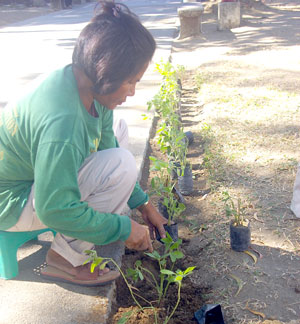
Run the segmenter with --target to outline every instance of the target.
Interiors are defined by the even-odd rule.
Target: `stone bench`
[[[195,3],[191,4],[187,4],[179,8],[178,8],[177,12],[180,20],[180,33],[178,39],[182,39],[188,37],[200,35],[202,31],[201,26],[202,14],[204,10],[203,5],[200,3]]]
[[[226,2],[222,2],[218,3],[218,30],[222,31],[223,30],[229,30],[240,26],[241,15],[240,10],[240,1],[236,1]]]

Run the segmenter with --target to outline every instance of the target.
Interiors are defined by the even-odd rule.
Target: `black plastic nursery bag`
[[[196,311],[194,315],[198,323],[199,324],[225,324],[224,319],[223,321],[223,316],[221,308],[222,307],[218,304],[208,304],[203,306],[200,310]]]

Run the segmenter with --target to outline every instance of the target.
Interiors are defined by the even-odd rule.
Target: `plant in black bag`
[[[247,250],[250,245],[251,237],[250,224],[249,220],[244,218],[245,208],[242,204],[240,197],[234,200],[227,191],[223,191],[223,200],[225,204],[225,208],[226,216],[233,218],[230,224],[230,240],[231,248],[235,251],[241,252]]]
[[[178,188],[182,195],[189,195],[192,193],[193,189],[193,179],[192,168],[187,158],[188,145],[186,141],[182,140],[185,138],[185,134],[182,129],[181,130],[178,134],[178,138],[176,139],[174,147],[176,147],[176,158],[175,160],[179,162],[180,168],[177,168],[178,178]]]
[[[161,198],[162,205],[165,206],[167,213],[163,216],[168,219],[168,225],[170,225],[173,219],[179,217],[181,213],[185,210],[185,205],[177,200],[174,194],[174,190],[175,184],[174,180],[172,180],[171,172],[172,172],[171,168],[170,163],[160,160],[154,157],[150,156],[149,158],[152,162],[151,171],[156,171],[157,175],[151,179],[151,187],[152,189],[150,194],[154,194]]]
[[[164,226],[166,231],[170,234],[175,242],[178,238],[178,226],[174,219],[178,218],[185,209],[185,205],[177,200],[174,194],[175,183],[171,176],[172,168],[168,162],[163,161],[151,156],[149,158],[152,162],[151,171],[156,171],[156,176],[152,178],[151,183],[151,195],[155,194],[156,196],[160,197],[159,206],[159,210],[166,219],[168,219],[168,224]],[[160,242],[160,236],[158,231],[156,231],[157,238]]]

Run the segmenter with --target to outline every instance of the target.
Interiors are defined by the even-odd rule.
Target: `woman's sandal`
[[[70,283],[83,286],[99,286],[108,284],[115,280],[120,276],[119,272],[114,270],[110,270],[108,267],[101,271],[97,266],[92,274],[90,270],[91,268],[91,262],[77,267],[73,267],[69,261],[68,261],[56,252],[54,250],[50,249],[47,254],[46,258],[47,266],[40,270],[41,276],[45,278],[57,281]]]
[[[121,274],[117,271],[113,270],[108,271],[108,272],[101,275],[96,279],[82,280],[84,279],[78,279],[76,275],[72,275],[68,273],[53,266],[47,265],[45,268],[40,271],[42,277],[52,280],[63,282],[70,283],[83,286],[100,286],[108,284],[112,282],[117,279],[120,275]]]

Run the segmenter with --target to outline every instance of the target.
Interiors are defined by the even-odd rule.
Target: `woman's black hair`
[[[103,1],[99,3],[103,6],[99,13],[95,15],[87,26],[83,29],[78,38],[74,49],[72,61],[73,65],[84,71],[84,72],[93,83],[94,87],[93,91],[99,94],[104,95],[112,93],[118,89],[124,81],[135,75],[144,67],[146,63],[150,62],[154,53],[156,47],[155,40],[148,30],[144,27],[136,16],[125,5],[115,3],[111,1]]]

